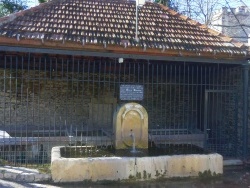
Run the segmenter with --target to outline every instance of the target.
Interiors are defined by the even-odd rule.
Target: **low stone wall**
[[[191,155],[160,156],[156,157],[109,157],[87,158],[65,158],[61,157],[60,150],[61,147],[53,147],[52,151],[51,168],[52,178],[54,182],[69,182],[92,181],[94,182],[99,181],[109,181],[132,180],[139,181],[162,178],[187,177],[193,177],[205,174],[214,176],[223,173],[223,158],[220,154],[198,155],[197,154]]]
[[[2,179],[17,182],[30,182],[28,183],[35,182],[46,182],[51,181],[51,175],[49,174],[45,174],[41,173],[36,169],[32,169],[21,167],[3,166],[1,166],[0,169],[0,179]]]

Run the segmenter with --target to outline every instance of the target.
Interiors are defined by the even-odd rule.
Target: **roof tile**
[[[207,27],[162,5],[148,2],[139,9],[138,30],[139,44],[135,40],[136,9],[135,1],[123,0],[53,0],[38,6],[0,19],[0,36],[14,38],[18,36],[20,40],[25,39],[48,40],[65,42],[69,41],[84,44],[100,44],[105,46],[110,45],[115,45],[127,47],[139,47],[145,49],[151,48],[154,49],[172,49],[182,51],[212,52],[233,53],[243,54],[245,50],[240,49],[243,45],[235,42],[230,38],[223,36],[219,33],[207,28]]]

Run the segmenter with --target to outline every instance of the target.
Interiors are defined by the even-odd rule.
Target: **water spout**
[[[132,148],[131,152],[133,153],[137,153],[137,151],[135,147],[135,136],[132,129],[131,128],[131,132],[130,136],[132,137],[133,145],[132,143]]]

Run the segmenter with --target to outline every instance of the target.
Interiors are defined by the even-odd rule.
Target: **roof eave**
[[[121,54],[132,55],[136,55],[148,57],[148,56],[165,58],[167,60],[168,57],[173,58],[186,59],[186,61],[194,61],[193,58],[197,59],[197,62],[207,62],[203,59],[210,59],[210,61],[214,61],[219,62],[220,60],[224,62],[226,61],[234,62],[232,61],[239,62],[246,60],[244,59],[250,58],[250,54],[232,54],[221,52],[213,53],[215,52],[199,52],[186,50],[158,49],[154,49],[150,48],[144,49],[140,47],[127,47],[115,45],[110,45],[104,46],[100,44],[83,44],[75,42],[65,41],[66,42],[58,41],[44,41],[40,40],[28,39],[17,40],[13,38],[0,37],[0,50],[3,51],[3,50],[8,51],[6,47],[15,47],[11,49],[33,49],[35,50],[29,50],[30,52],[35,51],[39,52],[40,51],[35,49],[52,49],[52,51],[56,52],[56,50],[64,50],[64,52],[69,54],[73,51],[78,52],[85,51],[85,52],[108,53]]]

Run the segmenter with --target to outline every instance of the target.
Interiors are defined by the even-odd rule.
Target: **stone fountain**
[[[114,116],[114,124],[113,128],[114,132],[114,145],[115,149],[119,150],[120,149],[128,149],[132,147],[134,149],[144,149],[148,149],[148,115],[144,107],[139,104],[135,103],[128,103],[120,107],[120,108]]]
[[[61,148],[66,146],[52,148],[51,165],[52,178],[54,182],[59,182],[102,181],[125,181],[129,180],[138,181],[162,178],[185,177],[195,177],[208,172],[212,175],[223,174],[223,159],[221,155],[217,154],[200,155],[196,154],[188,155],[184,155],[139,157],[135,155],[130,157],[98,157],[76,158],[66,158],[61,156]],[[146,151],[148,147],[148,115],[144,107],[136,103],[127,103],[119,108],[117,112],[114,116],[114,146],[116,150],[127,150],[133,153]]]

